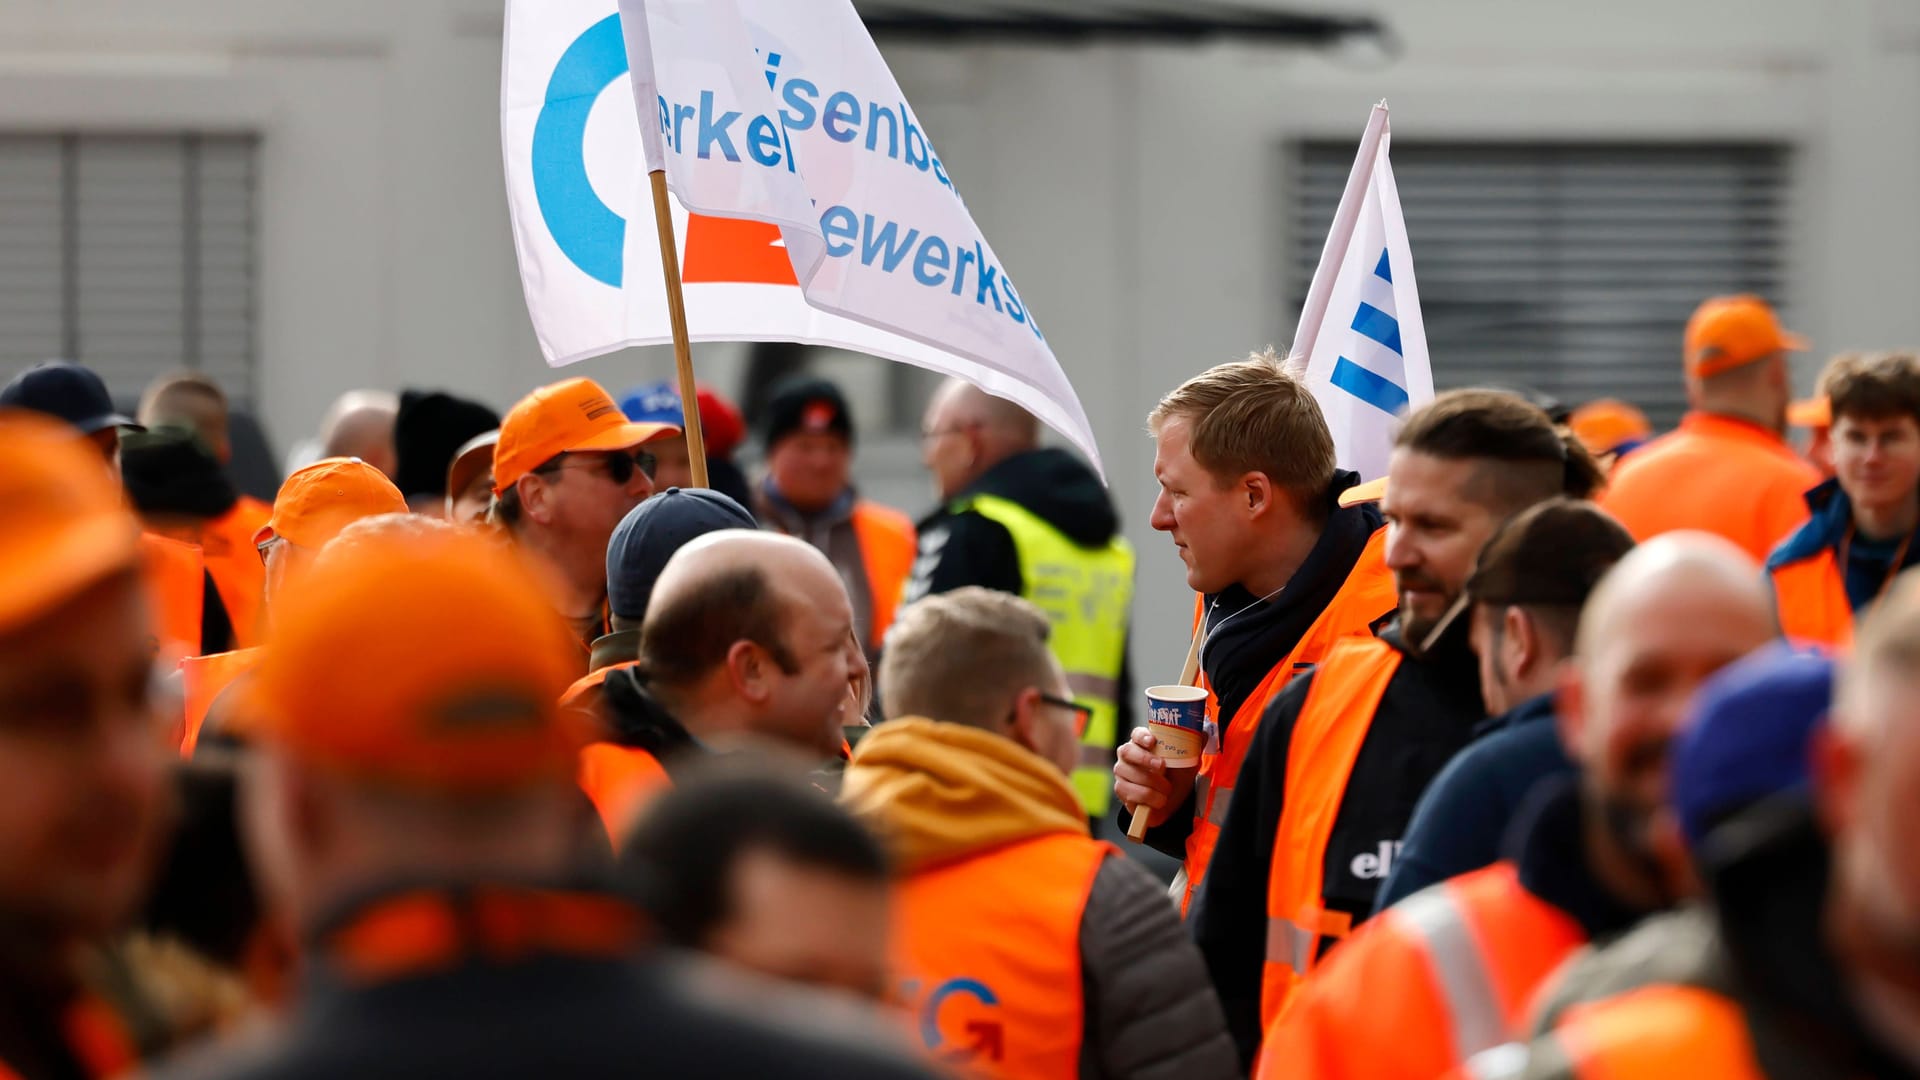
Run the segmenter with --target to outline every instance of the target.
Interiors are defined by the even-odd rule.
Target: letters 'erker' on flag
[[[781,340],[848,348],[960,377],[1025,407],[1100,464],[1086,416],[1025,300],[974,223],[929,138],[848,0],[509,0],[504,52],[502,126],[509,202],[524,291],[543,353],[556,366],[630,346],[668,342],[670,331],[647,172],[663,167],[672,195],[692,340]]]
[[[1329,423],[1340,465],[1372,480],[1385,475],[1395,428],[1408,411],[1433,399],[1433,381],[1405,225],[1389,160],[1390,131],[1384,102],[1373,109],[1304,306],[1288,359],[1304,374]]]

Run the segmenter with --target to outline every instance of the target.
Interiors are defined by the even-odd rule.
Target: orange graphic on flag
[[[692,214],[689,218],[682,279],[687,284],[714,283],[746,283],[798,286],[797,280],[777,226],[763,222]]]

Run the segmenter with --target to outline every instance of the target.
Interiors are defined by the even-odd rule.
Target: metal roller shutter
[[[0,135],[0,373],[58,355],[78,359],[99,371],[117,396],[131,397],[157,375],[183,368],[205,371],[241,404],[252,400],[255,370],[255,139],[244,135]]]
[[[1670,426],[1686,408],[1679,356],[1685,320],[1701,299],[1718,293],[1753,292],[1782,304],[1788,259],[1790,156],[1782,146],[1610,144],[1545,145],[1395,142],[1391,155],[1411,245],[1437,388],[1521,383],[1574,404],[1599,396],[1618,396],[1637,403],[1657,426]],[[1289,268],[1294,311],[1301,305],[1353,159],[1352,143],[1306,142],[1292,156]]]

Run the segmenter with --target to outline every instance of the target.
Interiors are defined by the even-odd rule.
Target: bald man
[[[391,478],[397,473],[397,454],[393,437],[400,403],[396,394],[375,390],[352,390],[342,395],[329,410],[320,427],[320,458],[356,457],[375,467]]]
[[[1545,781],[1510,830],[1504,861],[1416,893],[1363,926],[1316,970],[1295,1001],[1266,1034],[1260,1076],[1415,1078],[1437,1076],[1518,1034],[1534,992],[1581,943],[1609,940],[1685,896],[1692,886],[1676,844],[1667,783],[1668,748],[1694,717],[1688,703],[1711,675],[1773,639],[1769,596],[1751,558],[1720,536],[1680,531],[1656,538],[1623,556],[1592,593],[1579,621],[1574,659],[1562,668],[1558,703],[1560,736],[1579,776]],[[1382,1030],[1398,1033],[1389,1044],[1369,1036]]]
[[[1083,461],[1063,449],[1039,447],[1039,423],[1025,409],[960,380],[949,380],[936,392],[927,409],[922,434],[922,460],[932,475],[940,506],[918,523],[919,551],[903,603],[967,586],[978,586],[1025,597],[1047,613],[1052,629],[1050,647],[1066,669],[1076,701],[1093,711],[1071,781],[1090,816],[1105,819],[1111,806],[1113,754],[1124,733],[1131,731],[1131,680],[1126,657],[1134,568],[1133,552],[1120,537],[1119,517],[1105,487]]]
[[[694,740],[718,748],[755,740],[776,743],[819,761],[838,757],[842,741],[841,722],[854,676],[865,672],[849,596],[831,561],[804,541],[774,533],[726,529],[697,538],[675,553],[655,583],[642,627],[639,656],[648,695]]]

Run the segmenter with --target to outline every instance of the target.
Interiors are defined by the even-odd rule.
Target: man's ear
[[[1249,471],[1238,478],[1237,485],[1246,504],[1249,519],[1257,521],[1274,511],[1276,501],[1282,494],[1269,476],[1259,471]]]
[[[1526,680],[1541,664],[1549,662],[1542,648],[1543,643],[1538,624],[1519,606],[1508,606],[1503,609],[1502,650],[1508,654],[1502,661],[1510,661],[1510,669],[1515,680]]]
[[[554,510],[552,489],[546,476],[535,473],[528,473],[517,480],[515,486],[521,502],[523,516],[541,525],[551,524]]]
[[[1030,687],[1021,691],[1014,700],[1008,736],[1025,748],[1036,753],[1042,752],[1037,737],[1040,720],[1041,692],[1036,688]]]
[[[735,694],[742,699],[757,705],[763,705],[772,698],[772,690],[768,683],[769,658],[757,643],[744,639],[734,642],[726,654],[725,667]]]

